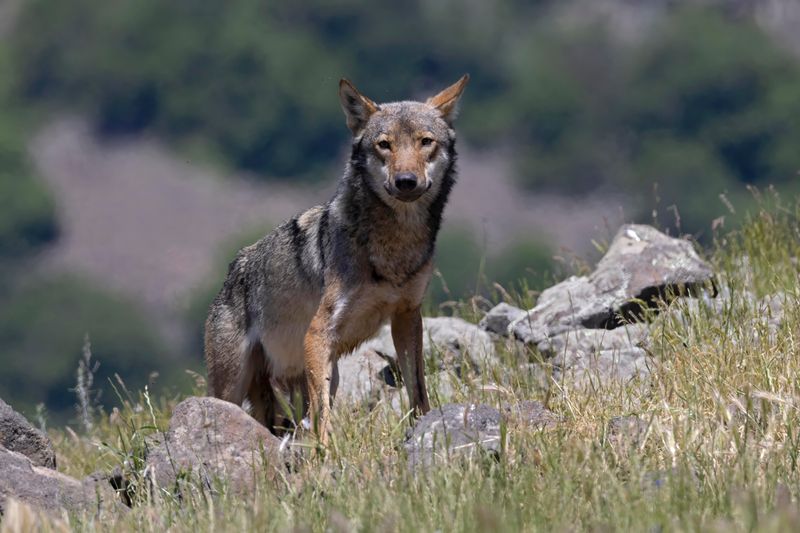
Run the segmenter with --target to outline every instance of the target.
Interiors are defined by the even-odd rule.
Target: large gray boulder
[[[29,458],[33,465],[49,468],[56,468],[56,456],[50,439],[40,431],[32,426],[25,418],[14,410],[0,398],[0,445],[8,450],[20,453]]]
[[[351,354],[344,356],[338,361],[339,381],[337,392],[337,404],[364,401],[371,406],[383,399],[399,404],[398,391],[402,387],[398,361],[389,324],[381,328],[376,336],[360,346]],[[423,354],[426,359],[435,361],[439,370],[454,371],[461,377],[466,366],[477,371],[496,361],[495,347],[491,336],[477,326],[462,319],[454,317],[425,317],[423,321]],[[433,379],[434,385],[444,381],[441,398],[449,398],[458,385],[448,377],[442,380]]]
[[[501,415],[499,411],[485,404],[446,404],[432,410],[418,420],[415,426],[408,434],[404,445],[411,467],[426,466],[446,462],[454,458],[463,459],[487,456],[496,457],[501,451]]]
[[[567,364],[555,368],[553,372],[554,381],[571,383],[577,386],[592,385],[597,386],[614,382],[625,383],[634,380],[641,380],[650,375],[654,362],[642,348],[636,348],[631,350],[619,351],[603,351],[586,355]]]
[[[25,455],[0,447],[0,515],[4,511],[7,498],[13,498],[36,508],[58,515],[64,510],[74,513],[97,513],[103,510],[119,510],[121,506],[117,502],[113,491],[107,483],[99,483],[90,478],[81,481],[58,472],[52,469],[34,465]]]
[[[610,329],[617,327],[626,321],[638,319],[643,303],[646,307],[659,299],[667,300],[676,295],[692,293],[712,280],[713,273],[709,265],[699,258],[690,242],[668,236],[647,225],[624,225],[619,230],[606,254],[589,276],[574,276],[542,292],[536,306],[511,324],[510,329],[518,339],[528,344],[536,344],[566,331],[585,328]]]
[[[392,393],[397,387],[395,376],[396,371],[387,359],[381,356],[379,351],[363,347],[352,354],[341,358],[338,362],[339,380],[336,396],[337,402],[344,401],[349,403],[363,401],[372,404]]]
[[[580,329],[562,333],[539,343],[537,347],[554,367],[553,379],[574,378],[575,383],[606,382],[613,379],[627,381],[637,377],[642,378],[649,375],[653,362],[644,349],[649,337],[649,325],[644,323],[634,323],[613,330],[597,329]]]
[[[537,344],[540,353],[546,357],[566,363],[585,354],[596,353],[604,351],[623,351],[641,347],[649,337],[649,325],[645,323],[632,323],[613,330],[599,329],[579,329],[568,331],[544,340]]]
[[[285,466],[285,459],[280,440],[238,406],[215,398],[205,397],[191,397],[178,404],[173,413],[168,430],[161,443],[147,453],[145,474],[159,487],[170,489],[176,488],[176,481],[186,476],[198,480],[207,488],[213,488],[217,479],[226,482],[231,489],[239,493],[251,492],[260,479],[273,480]]]

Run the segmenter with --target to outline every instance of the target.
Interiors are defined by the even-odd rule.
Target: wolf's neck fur
[[[443,211],[455,180],[456,153],[453,139],[447,148],[449,161],[444,173],[430,193],[411,203],[393,202],[389,205],[372,187],[365,163],[365,156],[360,141],[354,144],[350,161],[333,203],[338,204],[341,215],[346,221],[346,226],[351,228],[350,237],[356,248],[354,252],[359,255],[364,255],[370,266],[375,282],[387,281],[395,285],[402,285],[420,271],[433,257],[435,241],[441,225]]]

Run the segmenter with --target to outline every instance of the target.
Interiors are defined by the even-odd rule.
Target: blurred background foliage
[[[0,274],[4,273],[6,268],[13,267],[12,263],[19,261],[56,237],[58,230],[53,199],[48,191],[33,172],[26,155],[26,137],[24,131],[22,114],[15,106],[14,97],[10,86],[14,79],[7,51],[0,41]]]
[[[157,334],[155,325],[135,303],[111,291],[99,289],[90,281],[71,276],[58,276],[53,278],[28,280],[7,295],[0,312],[0,345],[2,349],[3,371],[0,375],[0,389],[6,402],[28,409],[43,402],[61,422],[75,403],[76,368],[83,355],[84,342],[88,337],[92,358],[91,366],[97,365],[93,390],[104,403],[115,404],[117,399],[115,387],[124,395],[124,389],[115,378],[116,373],[123,379],[126,387],[135,391],[152,382],[189,385],[188,379],[181,376],[179,365],[168,361],[169,351]],[[196,369],[199,365],[183,363],[187,367]]]
[[[675,204],[680,214],[680,230],[710,242],[709,223],[721,193],[738,205],[747,204],[745,185],[800,191],[800,61],[749,18],[726,8],[701,8],[691,1],[674,2],[642,36],[623,40],[605,20],[587,17],[564,22],[564,2],[511,0],[366,3],[360,0],[295,2],[160,0],[26,0],[11,31],[0,37],[0,352],[0,396],[16,400],[24,410],[44,400],[57,418],[66,419],[73,401],[68,391],[85,334],[90,334],[104,379],[118,372],[134,384],[145,383],[153,370],[170,377],[198,364],[199,330],[206,308],[236,247],[255,238],[249,231],[223,248],[213,279],[194,296],[184,317],[190,340],[184,346],[170,344],[136,304],[89,280],[43,273],[22,275],[60,234],[56,199],[42,183],[27,157],[26,144],[34,126],[65,110],[89,117],[98,136],[106,138],[147,134],[212,165],[245,172],[268,182],[318,183],[337,174],[348,133],[331,89],[343,73],[376,101],[424,96],[468,71],[472,76],[459,129],[468,146],[509,150],[521,190],[575,196],[621,191],[630,197],[628,219],[651,221],[654,204],[658,205],[657,224],[676,224],[665,208]],[[431,304],[490,290],[493,282],[516,288],[542,289],[556,274],[552,249],[531,237],[522,237],[490,255],[477,235],[450,227],[441,236],[437,262],[443,277],[431,283]]]

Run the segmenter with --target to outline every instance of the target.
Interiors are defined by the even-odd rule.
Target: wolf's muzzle
[[[399,174],[394,177],[394,184],[397,189],[403,193],[407,193],[412,191],[417,188],[418,182],[417,176],[413,173],[409,172]]]
[[[411,202],[416,200],[424,194],[429,189],[431,184],[426,180],[420,180],[415,173],[408,172],[398,174],[391,180],[384,181],[384,187],[391,196],[405,202]]]

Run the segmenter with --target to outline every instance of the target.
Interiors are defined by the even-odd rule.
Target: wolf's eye
[[[384,150],[386,150],[390,149],[391,146],[389,142],[385,140],[381,140],[383,141],[378,142],[378,147]]]
[[[421,142],[422,146],[428,146],[432,144],[433,143],[433,139],[429,137],[425,137],[421,139]]]

